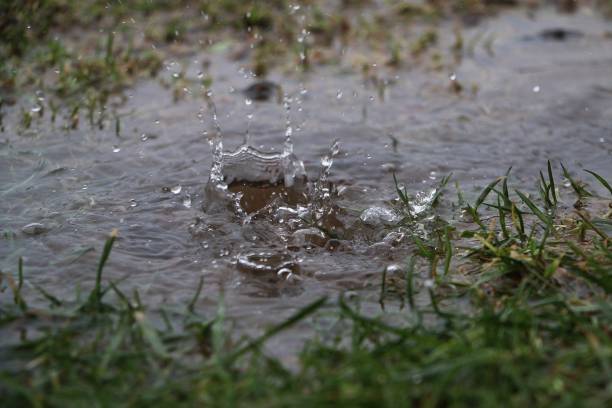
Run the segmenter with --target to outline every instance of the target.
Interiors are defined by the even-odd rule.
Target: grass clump
[[[549,164],[540,181],[539,200],[509,186],[510,171],[484,188],[473,204],[461,204],[471,221],[455,225],[443,224],[431,241],[424,239],[404,266],[405,290],[391,293],[384,280],[392,271],[385,271],[380,293],[381,303],[400,296],[404,302],[403,323],[389,323],[385,313],[374,317],[361,312],[359,299],[340,296],[335,300],[318,299],[254,339],[237,339],[227,332],[227,321],[222,300],[218,309],[200,315],[195,307],[204,283],[201,279],[191,302],[184,307],[152,309],[143,304],[137,291],[128,296],[115,282],[104,282],[103,271],[117,233],[113,233],[106,242],[89,297],[68,302],[38,288],[50,304],[44,311],[30,307],[23,294],[28,268],[20,261],[15,274],[1,274],[6,295],[0,302],[0,330],[8,334],[18,327],[33,327],[33,332],[0,347],[0,399],[8,406],[73,406],[94,402],[101,405],[126,406],[212,404],[216,405],[283,406],[343,405],[348,406],[492,406],[608,406],[612,401],[612,344],[611,327],[612,255],[607,234],[610,214],[588,213],[589,201],[577,212],[567,207]],[[299,354],[299,365],[290,370],[261,351],[271,337],[312,316],[321,316],[322,307],[332,328],[312,337]],[[429,277],[416,272],[423,262],[433,264]],[[411,204],[406,190],[398,187],[401,204]],[[605,190],[608,184],[603,177],[589,171]],[[589,200],[608,200],[591,190]],[[439,200],[447,179],[435,196]],[[116,300],[106,301],[111,292]],[[430,302],[422,302],[423,292]]]

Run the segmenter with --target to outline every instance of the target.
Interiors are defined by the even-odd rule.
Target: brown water
[[[117,137],[112,126],[103,130],[86,127],[67,133],[51,125],[47,117],[34,122],[31,132],[17,134],[18,107],[5,111],[6,128],[0,144],[0,229],[16,233],[14,239],[0,239],[0,270],[14,271],[19,257],[24,257],[26,279],[61,297],[72,297],[76,286],[91,287],[104,238],[116,227],[120,235],[104,273],[105,279],[120,280],[126,291],[136,287],[149,305],[156,306],[189,302],[202,275],[205,283],[199,308],[212,313],[222,291],[227,312],[236,327],[253,333],[294,313],[297,309],[325,294],[335,297],[344,290],[362,294],[362,306],[367,313],[379,314],[378,291],[381,270],[413,253],[409,243],[384,241],[390,226],[358,226],[361,212],[396,197],[390,170],[394,169],[411,194],[428,191],[451,171],[468,196],[513,165],[513,181],[523,189],[535,186],[538,173],[549,159],[577,171],[583,167],[612,178],[612,25],[586,11],[570,16],[544,11],[532,19],[519,12],[510,12],[464,32],[465,39],[494,38],[491,48],[478,43],[455,68],[435,71],[418,68],[395,71],[379,66],[371,69],[390,83],[381,99],[378,89],[358,75],[350,74],[338,66],[318,67],[310,74],[272,74],[270,78],[292,97],[293,152],[304,162],[310,180],[316,179],[322,158],[335,138],[342,146],[331,170],[330,180],[341,193],[335,200],[341,223],[357,231],[335,242],[299,246],[287,252],[280,225],[256,219],[244,225],[231,209],[205,213],[201,209],[211,164],[211,150],[203,131],[213,132],[210,114],[195,84],[184,100],[174,103],[169,92],[154,80],[141,82],[127,92],[121,136]],[[264,150],[282,149],[285,130],[284,106],[275,102],[246,102],[241,90],[253,82],[240,65],[219,54],[196,54],[183,61],[189,78],[196,79],[204,58],[210,59],[213,92],[226,147],[241,145],[251,113],[250,133],[253,145]],[[276,354],[289,354],[312,329],[306,324],[269,344]],[[583,33],[558,40],[536,36],[541,30],[559,27]],[[244,266],[249,259],[273,265],[274,272],[254,273]],[[23,226],[37,222],[48,231],[32,236],[22,232]],[[456,199],[451,188],[442,209],[449,218],[456,217],[447,201]],[[276,275],[277,265],[290,265],[291,279]],[[163,76],[169,79],[179,66],[168,60]],[[443,43],[452,43],[452,30],[448,26],[442,34]],[[453,79],[464,87],[461,93],[452,92]],[[420,278],[428,278],[424,267]]]

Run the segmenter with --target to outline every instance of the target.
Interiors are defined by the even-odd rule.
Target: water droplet
[[[121,151],[121,148],[119,146],[115,145],[113,145],[112,150],[115,153],[117,153]]]
[[[387,274],[399,274],[403,272],[403,268],[401,265],[397,264],[391,264],[386,267]]]
[[[246,98],[245,101],[245,105],[250,106],[252,104],[252,100],[248,98]]]
[[[401,221],[401,217],[393,209],[382,207],[372,207],[363,211],[360,217],[361,221],[365,224],[373,226],[394,225]]]
[[[541,89],[539,85],[537,85],[533,87],[532,90],[535,93],[539,93]]]
[[[190,196],[186,196],[183,200],[183,205],[187,208],[191,208],[192,204],[192,201]]]
[[[337,90],[336,97],[337,99],[341,99],[343,96],[343,92],[341,90]]]
[[[170,191],[175,195],[180,193],[182,189],[182,187],[181,185],[177,185],[177,186],[172,187]]]
[[[140,137],[141,141],[143,141],[144,142],[148,140],[148,135],[145,133],[143,133],[143,135],[142,133]]]
[[[130,207],[136,207],[138,204],[136,200],[135,199],[131,199],[130,202]]]
[[[450,80],[452,81],[456,81],[457,77],[455,73],[453,72],[449,77]]]

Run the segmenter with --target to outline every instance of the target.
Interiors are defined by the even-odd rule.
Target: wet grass
[[[40,287],[35,287],[50,304],[43,308],[30,307],[23,291],[30,286],[26,266],[20,261],[14,272],[3,271],[0,298],[0,331],[13,336],[0,347],[0,399],[3,406],[128,406],[212,404],[230,406],[314,406],[338,404],[349,406],[535,406],[609,406],[612,401],[612,303],[612,252],[610,248],[610,194],[608,182],[600,175],[585,171],[591,182],[590,187],[562,168],[573,190],[560,189],[564,181],[554,175],[553,166],[548,162],[539,182],[540,197],[533,197],[512,186],[511,171],[487,185],[470,205],[461,195],[458,207],[465,219],[451,224],[442,221],[429,238],[417,238],[417,250],[407,257],[398,280],[404,287],[397,291],[397,271],[384,271],[380,291],[381,304],[401,301],[404,323],[390,323],[383,311],[378,317],[361,313],[359,297],[322,298],[306,306],[256,338],[238,338],[230,332],[222,298],[217,309],[197,313],[202,279],[189,304],[178,307],[152,307],[144,305],[137,291],[124,294],[120,283],[106,281],[102,275],[117,233],[113,232],[104,246],[97,271],[91,273],[95,284],[88,296],[60,300]],[[299,366],[290,369],[261,351],[270,337],[311,319],[326,322],[329,329],[317,331],[299,353]],[[398,188],[399,202],[410,201],[407,190]],[[415,300],[423,292],[429,297],[429,303]],[[440,188],[436,200],[446,200]],[[468,308],[456,308],[460,302],[467,302]]]

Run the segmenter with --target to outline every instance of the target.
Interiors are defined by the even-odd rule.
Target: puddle
[[[548,159],[574,170],[586,167],[609,179],[612,175],[612,83],[612,41],[604,35],[610,24],[587,13],[567,16],[543,10],[533,20],[518,12],[509,12],[465,31],[474,47],[452,68],[395,70],[379,64],[371,68],[384,90],[360,74],[349,74],[339,66],[323,66],[308,74],[271,73],[274,86],[249,90],[253,80],[239,63],[220,55],[193,54],[185,62],[186,76],[197,76],[204,58],[209,60],[216,114],[205,98],[193,96],[175,103],[167,90],[154,80],[138,82],[128,93],[120,137],[114,129],[83,126],[68,133],[45,118],[35,120],[28,135],[18,132],[19,108],[5,108],[0,146],[0,226],[5,236],[0,241],[0,270],[15,270],[19,256],[24,257],[26,278],[59,297],[73,297],[74,287],[90,288],[104,238],[116,227],[120,236],[105,269],[105,279],[120,280],[127,292],[136,287],[149,304],[189,303],[200,278],[204,276],[201,309],[215,305],[222,290],[228,312],[238,328],[250,333],[286,317],[324,294],[335,297],[342,291],[360,291],[364,313],[379,314],[378,295],[381,271],[393,264],[393,271],[415,250],[407,234],[426,234],[430,203],[442,178],[452,172],[467,199],[474,200],[475,191],[512,166],[516,183],[535,188],[538,175]],[[419,221],[412,230],[396,226],[406,215],[399,204],[391,172],[413,197],[411,212]],[[270,342],[278,354],[290,353],[290,346],[310,332],[304,327]],[[449,201],[457,201],[452,187],[442,199],[438,211],[453,223],[459,216]],[[442,47],[453,42],[451,25],[440,28]],[[291,101],[290,109],[276,98],[281,89]],[[418,280],[428,279],[427,267],[418,270]],[[551,40],[524,41],[541,34]],[[494,38],[492,45],[477,39]],[[561,194],[572,194],[564,186]]]

